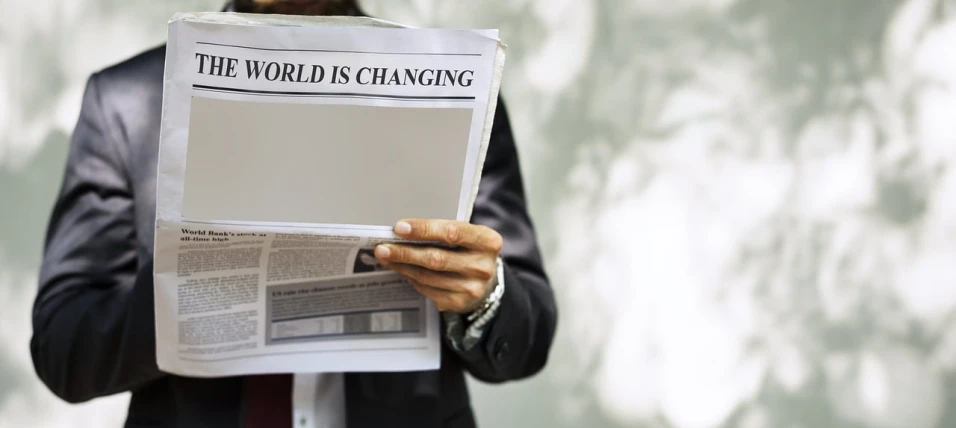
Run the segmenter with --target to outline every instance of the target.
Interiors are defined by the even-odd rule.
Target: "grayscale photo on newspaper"
[[[262,373],[430,370],[441,364],[438,309],[400,276],[380,265],[372,251],[377,243],[397,240],[391,225],[404,218],[470,219],[494,116],[505,53],[495,30],[416,29],[370,18],[269,16],[226,13],[198,13],[174,15],[169,25],[157,183],[154,280],[157,362],[162,371],[187,376],[225,376]]]

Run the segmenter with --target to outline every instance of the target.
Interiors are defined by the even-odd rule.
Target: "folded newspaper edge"
[[[400,239],[383,227],[342,227],[338,224],[306,224],[275,221],[210,221],[195,229],[183,222],[183,190],[190,104],[199,99],[241,97],[237,95],[206,94],[195,96],[195,82],[182,77],[182,64],[193,55],[194,35],[203,34],[213,41],[240,35],[241,27],[262,27],[262,32],[286,28],[323,29],[333,39],[336,31],[359,27],[387,29],[423,30],[421,47],[447,36],[469,34],[494,43],[486,85],[472,97],[476,112],[483,107],[484,116],[471,123],[480,130],[478,141],[469,141],[470,180],[463,180],[458,220],[470,219],[493,124],[504,63],[506,46],[497,39],[497,30],[449,30],[417,29],[378,19],[362,17],[320,17],[215,13],[180,13],[171,18],[164,89],[163,122],[157,180],[157,209],[154,277],[155,281],[157,362],[161,370],[180,375],[206,377],[265,373],[428,370],[440,365],[439,319],[434,304],[416,293],[395,274],[376,266],[370,248],[380,242]],[[295,51],[296,40],[273,37],[276,49],[264,47],[258,50]],[[388,105],[388,101],[352,101],[353,105]],[[378,44],[388,43],[386,36],[372,32],[369,38],[379,37]],[[278,102],[307,103],[291,96]],[[470,181],[470,192],[465,199],[465,184]]]

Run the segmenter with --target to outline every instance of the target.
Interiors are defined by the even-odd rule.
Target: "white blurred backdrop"
[[[509,48],[503,90],[517,135],[529,197],[561,309],[558,337],[548,368],[533,380],[504,386],[472,385],[479,421],[487,427],[806,428],[943,428],[956,426],[956,0],[513,0],[507,1],[377,0],[362,2],[374,16],[420,26],[499,29]],[[214,10],[222,5],[216,0],[133,2],[118,0],[0,0],[0,293],[0,427],[119,427],[125,416],[126,395],[74,406],[58,401],[36,378],[29,358],[30,316],[45,225],[61,176],[68,138],[77,116],[84,83],[90,73],[164,41],[166,19],[175,11]]]

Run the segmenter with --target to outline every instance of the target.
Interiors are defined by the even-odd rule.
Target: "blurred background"
[[[484,427],[801,428],[940,428],[956,426],[956,1],[946,0],[511,0],[507,1],[367,0],[362,3],[374,16],[420,26],[499,29],[509,48],[503,91],[512,115],[531,204],[560,305],[559,336],[546,371],[529,381],[494,388],[473,382],[474,403]],[[0,427],[119,427],[125,418],[126,395],[73,406],[59,401],[36,379],[29,356],[30,318],[44,231],[88,74],[164,41],[166,21],[174,11],[217,10],[220,0],[125,1],[121,0],[0,1],[0,253]]]

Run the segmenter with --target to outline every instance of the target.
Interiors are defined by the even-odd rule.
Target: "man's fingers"
[[[432,287],[449,291],[450,292],[460,292],[465,288],[463,285],[464,280],[462,276],[453,273],[432,271],[418,266],[399,263],[390,263],[385,265],[390,269],[400,274],[407,279]]]
[[[464,294],[454,292],[420,283],[414,280],[409,279],[409,283],[420,293],[435,303],[439,311],[443,312],[448,311],[458,313],[467,313],[475,309],[469,304],[470,300]]]
[[[440,242],[475,250],[500,252],[502,244],[502,238],[497,232],[486,226],[451,220],[431,219],[405,219],[396,223],[393,229],[395,233],[404,238],[412,240]]]
[[[380,244],[375,249],[375,256],[384,263],[398,263],[418,266],[432,271],[455,272],[474,278],[487,281],[493,277],[496,269],[495,261],[488,257],[483,257],[478,253],[474,253],[463,251],[457,251],[438,247],[414,245],[392,244]]]
[[[388,267],[414,284],[420,285],[454,294],[455,302],[465,305],[469,302],[480,301],[485,298],[486,289],[480,280],[466,278],[457,274],[446,272],[437,272],[418,266],[399,263],[389,263]]]
[[[490,292],[490,285],[497,269],[496,258],[501,251],[502,239],[500,234],[488,227],[450,220],[418,219],[407,219],[396,223],[394,230],[397,235],[410,240],[446,244],[455,248],[446,248],[440,245],[417,245],[390,243],[377,245],[375,255],[385,266],[402,275],[421,293],[434,301],[441,310],[463,313],[474,309]]]

